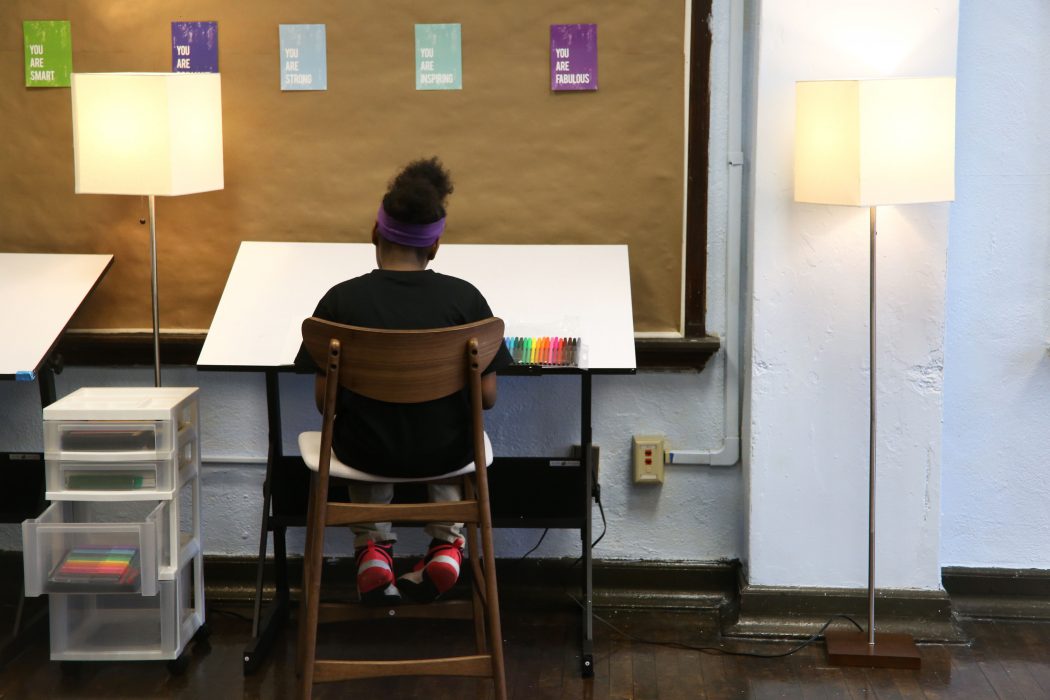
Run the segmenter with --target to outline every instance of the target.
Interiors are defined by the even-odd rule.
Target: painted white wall
[[[643,371],[634,376],[599,376],[594,378],[594,440],[600,447],[602,498],[610,529],[594,556],[608,559],[710,561],[741,558],[744,509],[740,467],[669,466],[663,486],[636,486],[631,482],[630,440],[635,433],[663,433],[674,448],[717,450],[724,434],[724,353],[720,352],[701,373]],[[164,384],[202,387],[202,525],[205,552],[210,555],[252,556],[257,552],[266,443],[265,390],[260,374],[199,372],[191,368],[165,368]],[[499,402],[486,419],[498,455],[562,454],[578,439],[578,379],[550,378],[501,378]],[[709,333],[725,334],[725,244],[728,225],[726,143],[728,104],[729,0],[715,0],[711,26],[713,31],[711,132],[709,186],[709,273],[707,289]],[[36,385],[0,381],[0,451],[40,450],[42,442]],[[307,377],[282,376],[282,409],[285,451],[295,454],[297,432],[316,428],[317,418]],[[152,370],[70,368],[56,379],[60,397],[81,386],[152,385]],[[551,531],[533,557],[578,557],[579,535],[574,531]],[[502,557],[522,555],[538,541],[540,530],[498,530],[496,544]],[[21,543],[18,525],[0,525],[0,549],[19,549]],[[423,551],[424,537],[405,532],[398,552]],[[329,553],[352,553],[349,538],[334,536],[327,541]],[[301,533],[290,534],[293,551],[301,548]],[[600,514],[595,507],[595,535],[600,532]]]
[[[1050,236],[1050,131],[1047,118],[1050,108],[1050,6],[1042,0],[1017,0],[1007,3],[961,3],[959,39],[957,198],[952,210],[948,262],[948,289],[943,448],[943,512],[941,558],[944,566],[1050,568],[1050,484],[1046,477],[1050,442]]]
[[[608,559],[709,561],[738,557],[741,504],[739,470],[683,467],[669,469],[663,487],[637,487],[630,480],[630,436],[636,432],[663,432],[677,444],[716,445],[720,439],[721,375],[717,365],[702,373],[641,373],[637,376],[597,377],[594,381],[594,436],[601,449],[601,484],[609,532],[595,551],[597,556]],[[202,415],[202,523],[205,552],[210,555],[250,556],[257,552],[266,439],[265,391],[261,377],[249,374],[200,372],[190,368],[165,368],[164,384],[200,386]],[[502,378],[498,405],[488,416],[488,427],[498,455],[564,454],[578,438],[578,379],[569,378]],[[0,451],[39,451],[42,446],[38,394],[33,383],[0,382]],[[300,430],[316,429],[318,421],[308,377],[290,375],[282,378],[285,453],[296,453],[295,437]],[[57,379],[60,397],[82,386],[152,385],[152,370],[70,368]],[[534,557],[578,557],[580,536],[574,531],[551,531]],[[538,540],[539,530],[498,530],[496,542],[502,557],[523,555]],[[0,525],[0,549],[20,550],[20,528],[16,525]],[[406,530],[398,552],[424,551],[423,535]],[[335,533],[328,542],[331,554],[353,552],[350,540]],[[293,552],[302,549],[301,533],[291,534]],[[223,460],[250,460],[254,464],[228,464]],[[600,531],[600,515],[595,508],[596,534]]]
[[[864,587],[867,581],[868,307],[868,211],[861,209],[795,204],[793,198],[794,83],[798,80],[955,75],[958,1],[860,0],[814,0],[807,3],[764,2],[760,8],[750,272],[751,339],[747,478],[749,494],[748,570],[751,585],[787,586]],[[939,589],[938,547],[945,268],[949,204],[883,207],[879,211],[879,386],[877,586],[902,589]]]

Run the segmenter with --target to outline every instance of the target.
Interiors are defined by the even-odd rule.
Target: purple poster
[[[561,24],[551,25],[550,30],[551,91],[575,91],[598,90],[597,24]]]
[[[217,22],[171,22],[172,48],[172,72],[218,72],[218,37]]]

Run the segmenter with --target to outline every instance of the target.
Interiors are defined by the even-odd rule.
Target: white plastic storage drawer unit
[[[26,595],[48,594],[51,622],[51,659],[70,661],[169,659],[176,670],[185,667],[187,643],[195,636],[206,636],[200,531],[200,477],[198,388],[109,387],[81,388],[43,410],[47,498],[54,502],[40,517],[23,522]]]
[[[150,596],[157,594],[158,552],[167,528],[166,513],[170,502],[95,503],[57,502],[47,508],[40,517],[23,522],[23,546],[25,590],[27,596],[58,593],[128,593]]]

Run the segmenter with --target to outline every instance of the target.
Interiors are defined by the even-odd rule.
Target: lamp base
[[[825,639],[829,664],[836,666],[847,666],[910,669],[921,669],[921,656],[911,636],[906,634],[884,634],[876,633],[874,645],[869,644],[868,634],[864,632],[830,630],[825,633]]]

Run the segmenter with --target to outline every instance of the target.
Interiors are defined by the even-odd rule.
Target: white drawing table
[[[55,401],[53,350],[74,314],[101,279],[112,263],[113,255],[0,253],[0,339],[0,380],[37,381],[43,408]],[[0,522],[13,523],[39,515],[44,505],[44,457],[38,453],[2,453],[0,457],[0,492]],[[43,616],[39,614],[23,626],[24,590],[17,607],[12,635],[0,646],[0,667],[18,650],[23,632]]]
[[[507,337],[580,337],[582,350],[578,367],[510,367],[505,374],[579,374],[581,390],[581,429],[577,457],[496,458],[489,476],[494,524],[501,526],[580,529],[583,567],[583,617],[582,674],[593,674],[591,506],[595,493],[597,463],[591,428],[591,376],[596,373],[634,373],[636,364],[627,246],[621,245],[487,245],[443,244],[430,267],[436,271],[469,280],[484,294],[495,314],[505,320]],[[277,374],[291,369],[301,342],[301,322],[311,315],[323,294],[335,284],[375,269],[375,253],[372,244],[242,242],[197,364],[200,369],[264,371],[266,378],[269,425],[269,449],[262,518],[252,646],[244,653],[244,672],[251,673],[262,663],[279,626],[286,620],[289,599],[285,542],[286,527],[304,525],[308,473],[300,458],[283,456]],[[263,569],[269,530],[274,532],[276,596],[262,619]]]
[[[42,408],[55,401],[53,350],[72,317],[112,264],[113,256],[97,254],[38,254],[0,253],[0,376],[0,380],[38,381]],[[0,522],[19,522],[26,517],[36,517],[40,511],[27,515],[18,509],[10,510],[6,499],[0,497]],[[43,502],[43,472],[41,463],[40,476],[40,506]],[[2,465],[7,466],[10,455],[4,454]],[[11,489],[0,487],[6,495],[10,495]]]
[[[31,380],[35,378],[74,314],[108,269],[113,259],[113,255],[65,254],[26,254],[0,253],[0,325],[4,340],[0,345],[0,379]]]

